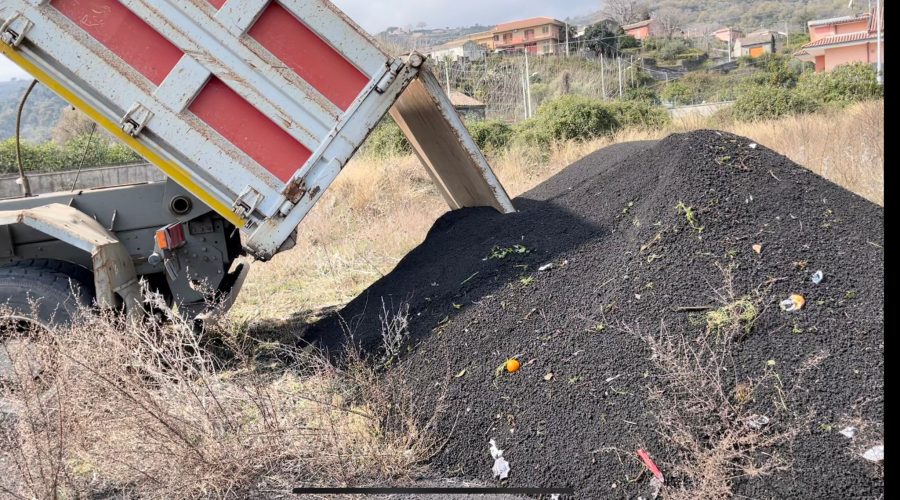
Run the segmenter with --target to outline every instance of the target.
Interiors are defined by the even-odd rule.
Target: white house
[[[470,40],[459,40],[433,48],[428,54],[432,59],[441,61],[445,60],[456,61],[462,59],[470,61],[477,61],[483,59],[486,54],[486,48],[483,46]]]

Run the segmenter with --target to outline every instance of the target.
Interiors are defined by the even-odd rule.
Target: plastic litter
[[[802,295],[797,294],[793,294],[787,299],[781,302],[780,305],[781,309],[786,312],[795,312],[801,310],[805,306],[806,300]]]
[[[748,146],[752,149],[756,149],[758,148],[758,144],[754,143],[752,143]]]
[[[820,270],[819,270],[812,274],[811,280],[813,283],[817,285],[821,283],[824,279],[824,272]]]
[[[754,244],[752,247],[752,248],[756,254],[761,254],[763,248],[761,244]]]
[[[664,477],[662,473],[658,467],[645,450],[640,449],[636,451],[638,455],[645,465],[653,474],[655,478],[661,483],[665,483]]]
[[[494,459],[494,464],[492,470],[494,477],[502,481],[503,480],[507,479],[510,472],[510,465],[508,461],[504,459],[502,450],[497,447],[495,439],[491,439],[489,442],[490,448],[489,450],[492,458]]]
[[[882,462],[884,459],[884,445],[877,445],[867,450],[862,457],[871,462]]]
[[[871,462],[878,463],[884,461],[884,445],[878,445],[869,449],[863,454],[863,458]]]
[[[544,272],[552,269],[555,268],[555,264],[553,263],[549,263],[540,267],[539,270],[540,272]]]
[[[849,426],[838,432],[842,435],[846,437],[851,439],[855,436],[857,432],[857,428],[856,428],[852,426]]]
[[[752,415],[747,422],[748,426],[754,429],[758,430],[762,428],[770,423],[770,418],[766,416],[762,415]]]

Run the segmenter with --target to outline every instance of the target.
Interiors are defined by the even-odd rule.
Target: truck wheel
[[[52,347],[44,335],[49,327],[59,325],[68,325],[76,318],[79,308],[91,307],[94,296],[92,273],[83,267],[63,261],[43,259],[21,261],[0,267],[0,419],[19,413],[20,402],[16,392],[21,384],[39,384],[39,388],[49,386],[52,375],[55,356]]]
[[[0,319],[32,322],[44,327],[69,324],[74,319],[79,308],[92,306],[94,297],[93,274],[83,267],[63,261],[46,259],[33,259],[20,261],[0,268]]]

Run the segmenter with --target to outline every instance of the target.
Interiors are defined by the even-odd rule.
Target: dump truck
[[[487,205],[507,214],[515,208],[420,53],[391,56],[328,0],[0,0],[0,52],[165,173],[167,181],[25,196],[0,201],[0,303],[7,318],[47,325],[71,321],[80,306],[111,308],[137,317],[146,313],[146,290],[160,294],[181,313],[203,320],[214,303],[220,312],[233,303],[248,272],[248,261],[265,261],[295,246],[298,227],[372,131],[388,113],[400,127],[451,209]]]

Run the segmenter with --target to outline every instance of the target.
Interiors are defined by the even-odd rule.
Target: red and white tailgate
[[[245,232],[245,246],[258,257],[266,259],[278,251],[373,128],[414,80],[418,89],[425,89],[441,113],[418,109],[429,123],[438,115],[457,134],[441,139],[459,142],[495,200],[481,200],[506,212],[513,207],[444,95],[436,95],[421,56],[414,54],[405,60],[389,57],[359,28],[327,0],[1,0],[0,51],[125,142]],[[445,163],[428,157],[429,151],[416,148],[426,165]],[[414,125],[403,130],[415,137]]]

